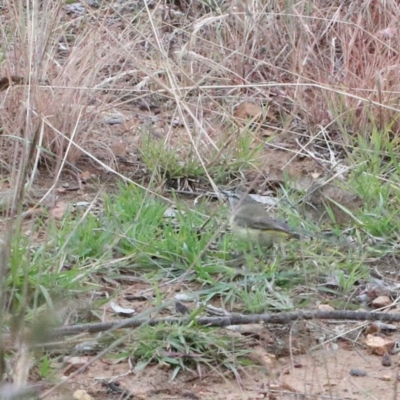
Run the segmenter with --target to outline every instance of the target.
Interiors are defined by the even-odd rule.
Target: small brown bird
[[[221,192],[227,196],[232,207],[232,214],[230,218],[230,225],[233,234],[243,241],[257,244],[264,247],[271,247],[273,243],[279,241],[291,238],[299,239],[300,235],[292,231],[290,227],[285,222],[269,217],[265,211],[264,207],[247,194],[239,193]]]

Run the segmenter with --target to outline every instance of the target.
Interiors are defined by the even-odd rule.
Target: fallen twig
[[[67,336],[85,332],[90,333],[95,333],[124,328],[135,328],[146,324],[152,326],[160,324],[183,324],[194,323],[198,325],[204,326],[223,327],[231,325],[239,325],[259,323],[269,324],[286,324],[296,320],[310,320],[314,319],[325,320],[345,320],[368,321],[400,322],[400,314],[394,314],[379,312],[351,311],[295,311],[280,313],[222,316],[220,317],[203,317],[195,319],[189,317],[185,318],[170,318],[148,319],[134,317],[126,320],[101,323],[85,324],[66,326],[53,329],[49,332],[51,337]]]

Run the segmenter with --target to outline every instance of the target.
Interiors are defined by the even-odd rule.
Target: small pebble
[[[111,117],[113,118],[109,118],[104,121],[109,125],[116,125],[121,124],[123,123],[123,119],[115,117]]]
[[[187,307],[182,303],[178,301],[176,301],[175,304],[175,308],[178,313],[184,315],[184,314],[188,314],[190,311],[188,307]]]
[[[365,370],[354,368],[350,370],[350,375],[356,377],[363,377],[367,375]]]
[[[382,366],[386,367],[390,367],[392,363],[391,360],[391,356],[390,358],[389,354],[384,354],[382,357],[381,362]]]

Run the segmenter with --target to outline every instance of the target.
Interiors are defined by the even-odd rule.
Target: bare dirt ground
[[[396,384],[398,372],[397,360],[393,360],[394,367],[382,367],[380,358],[375,355],[369,355],[365,350],[354,349],[320,350],[307,355],[298,355],[292,359],[287,357],[281,358],[271,369],[250,367],[243,370],[239,381],[229,374],[224,376],[209,371],[204,377],[181,375],[174,381],[170,380],[171,371],[166,367],[155,366],[147,368],[139,374],[129,373],[126,364],[114,365],[105,359],[94,363],[78,376],[68,380],[68,387],[62,387],[58,394],[50,398],[59,399],[67,397],[77,390],[84,390],[96,399],[126,398],[130,395],[140,399],[179,399],[183,398],[211,400],[247,400],[267,398],[272,399],[347,399],[355,400],[370,399],[398,399]],[[102,383],[117,378],[118,386],[106,385]],[[363,376],[351,376],[362,373],[356,371],[362,371]]]

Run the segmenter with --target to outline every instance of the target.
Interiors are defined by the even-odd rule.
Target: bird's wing
[[[284,222],[269,218],[260,217],[255,221],[255,225],[257,226],[257,229],[268,230],[275,230],[284,232],[291,233],[291,230],[289,226],[285,223]]]
[[[235,218],[235,222],[239,225],[245,227],[257,229],[262,230],[273,230],[280,231],[288,233],[291,233],[291,230],[289,226],[283,222],[261,215],[257,216],[253,216],[244,218],[241,218],[239,214]]]

